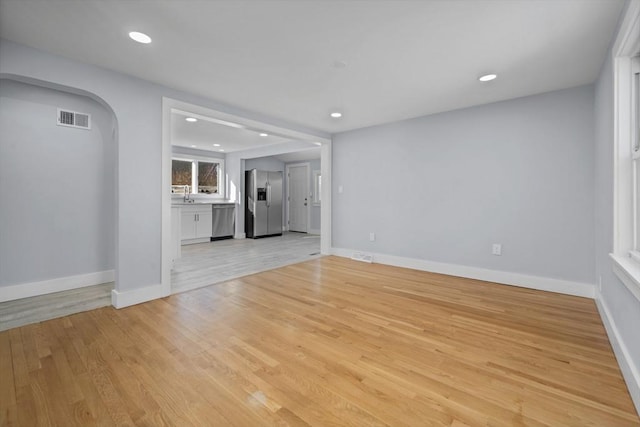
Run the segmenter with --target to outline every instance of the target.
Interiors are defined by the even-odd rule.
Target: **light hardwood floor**
[[[336,258],[324,257],[119,310],[107,307],[0,333],[0,425],[32,425],[249,426],[272,425],[359,426],[640,426],[593,300]]]

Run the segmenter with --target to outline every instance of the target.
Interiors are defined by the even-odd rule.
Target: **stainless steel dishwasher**
[[[234,228],[235,220],[235,204],[213,204],[212,227],[212,236],[211,240],[217,240],[229,238],[233,238],[235,230]]]

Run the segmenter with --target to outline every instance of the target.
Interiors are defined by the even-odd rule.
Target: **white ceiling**
[[[287,142],[293,138],[270,134],[261,137],[262,129],[253,129],[235,124],[223,124],[215,119],[207,116],[183,112],[172,112],[171,135],[171,141],[173,145],[211,151],[217,151],[226,153]],[[186,122],[187,117],[197,118],[197,122]]]
[[[306,150],[288,153],[272,156],[286,163],[297,162],[312,160],[321,158],[321,151],[320,147],[317,147]]]
[[[235,106],[330,133],[548,91],[592,83],[596,77],[613,34],[624,0],[549,0],[299,1],[251,1],[157,0],[121,1],[95,0],[0,0],[0,37],[147,79],[164,85],[196,93]],[[126,35],[133,30],[145,32],[154,39],[150,45],[135,44]],[[476,77],[487,72],[498,72],[499,78],[490,84],[480,84]],[[339,108],[344,114],[343,119],[331,119],[328,113]]]

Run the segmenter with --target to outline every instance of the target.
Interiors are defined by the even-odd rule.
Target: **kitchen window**
[[[172,158],[172,194],[183,194],[188,193],[193,194],[212,195],[223,196],[223,173],[224,161],[220,159],[192,158]]]
[[[184,194],[186,192],[192,192],[186,188],[193,188],[193,168],[192,161],[184,160],[172,159],[172,193]]]
[[[219,163],[213,162],[196,161],[198,174],[197,175],[198,180],[197,185],[198,193],[211,194],[219,194],[218,175]]]

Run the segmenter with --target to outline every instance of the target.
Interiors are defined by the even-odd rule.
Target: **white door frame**
[[[164,292],[162,296],[171,294],[172,241],[171,236],[171,159],[172,155],[171,144],[171,114],[173,110],[181,110],[234,124],[238,124],[251,128],[261,129],[269,133],[287,136],[291,139],[321,146],[321,172],[323,177],[321,213],[321,254],[330,255],[332,250],[331,233],[331,190],[332,186],[331,175],[332,141],[329,137],[321,137],[311,134],[290,129],[241,116],[169,98],[162,97],[162,158],[161,189],[162,193],[161,236],[161,286]],[[225,173],[229,174],[231,169],[236,166],[225,161]],[[240,199],[238,208],[244,209],[244,202]],[[238,183],[243,183],[244,176],[238,176]],[[240,170],[242,160],[238,160],[237,169]],[[230,191],[226,191],[226,197],[230,197]],[[229,186],[228,178],[225,185]]]
[[[306,214],[307,218],[306,227],[306,233],[308,233],[310,228],[310,216],[311,196],[309,195],[310,191],[310,168],[311,170],[310,162],[302,162],[298,163],[287,164],[285,168],[287,186],[286,197],[286,230],[289,231],[290,223],[290,168],[295,167],[300,167],[302,166],[306,167],[307,193],[307,199]]]

